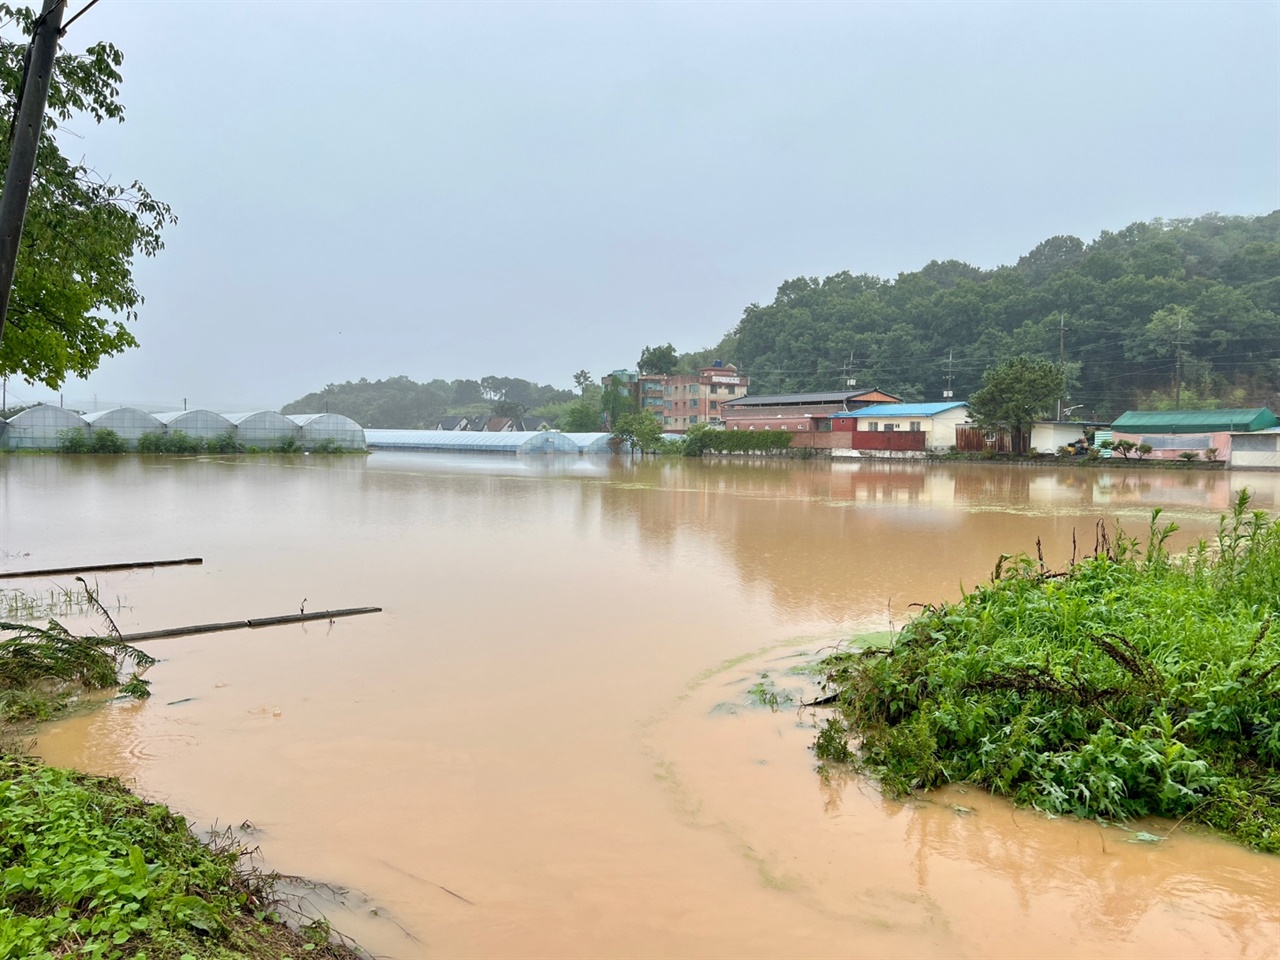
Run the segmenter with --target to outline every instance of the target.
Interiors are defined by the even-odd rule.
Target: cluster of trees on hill
[[[361,380],[330,385],[283,406],[284,414],[327,412],[344,414],[366,427],[416,429],[434,429],[442,416],[488,414],[517,418],[574,401],[574,392],[515,378],[488,376],[475,380],[435,380],[420,384],[405,375],[376,381]]]
[[[979,388],[984,371],[1018,355],[1062,361],[1076,415],[1110,416],[1130,407],[1171,405],[1180,374],[1183,404],[1259,406],[1274,402],[1280,383],[1280,211],[1257,217],[1212,216],[1134,224],[1118,232],[1104,232],[1089,245],[1072,236],[1053,236],[1019,259],[1016,265],[985,270],[954,260],[937,262],[890,280],[842,272],[824,279],[801,277],[782,283],[772,304],[747,306],[740,321],[715,348],[680,356],[680,370],[691,370],[713,358],[731,361],[751,375],[753,394],[838,389],[850,377],[913,400],[940,400],[949,384],[959,400]]]

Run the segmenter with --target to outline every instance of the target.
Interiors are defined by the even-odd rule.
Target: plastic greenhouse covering
[[[59,433],[72,428],[87,432],[87,423],[80,415],[62,408],[46,405],[38,405],[16,415],[10,420],[4,436],[7,449],[56,449],[59,444]]]
[[[609,445],[612,434],[597,432],[589,433],[567,433],[563,435],[570,438],[576,443],[580,451],[585,454],[609,454],[613,452]],[[629,444],[624,448],[629,450]]]
[[[287,417],[301,428],[302,441],[307,447],[328,440],[346,449],[365,449],[366,443],[364,430],[357,422],[344,415],[333,413],[320,413],[318,414],[291,414]]]
[[[161,413],[154,416],[165,425],[167,433],[181,432],[193,438],[213,438],[230,432],[235,433],[235,425],[224,416],[207,410],[193,410]]]
[[[369,449],[433,450],[467,452],[493,452],[523,454],[544,453],[579,453],[579,445],[566,435],[552,431],[526,432],[477,432],[459,431],[367,429],[365,435]]]
[[[153,415],[134,408],[121,407],[87,414],[83,418],[90,427],[90,431],[102,429],[112,430],[131,446],[135,446],[137,441],[143,434],[154,433],[164,433],[165,425]]]
[[[272,411],[260,411],[249,413],[226,414],[227,419],[235,425],[237,438],[239,442],[247,446],[267,446],[291,438],[301,439],[301,429],[297,423],[282,414]]]

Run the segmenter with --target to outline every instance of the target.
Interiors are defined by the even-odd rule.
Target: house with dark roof
[[[551,429],[551,422],[544,417],[536,416],[527,416],[520,419],[517,430],[525,432],[530,432],[545,431]]]
[[[859,390],[775,395],[748,395],[720,403],[720,413],[725,429],[738,430],[783,429],[793,431],[828,432],[831,428],[830,418],[835,414],[848,413],[873,404],[898,403],[901,399],[874,388],[864,388]]]
[[[512,418],[501,416],[492,416],[485,419],[484,425],[480,429],[484,432],[514,432],[516,429],[516,423]]]
[[[472,428],[469,418],[465,416],[447,416],[440,419],[437,424],[436,430],[459,431],[466,431]]]
[[[1124,440],[1152,447],[1149,457],[1161,459],[1177,459],[1184,453],[1191,452],[1204,459],[1225,460],[1230,457],[1234,435],[1254,433],[1276,427],[1280,422],[1269,408],[1248,408],[1242,409],[1163,411],[1127,411],[1112,423],[1112,443]]]

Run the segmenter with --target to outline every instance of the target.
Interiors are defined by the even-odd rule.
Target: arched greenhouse
[[[260,411],[251,413],[225,414],[226,418],[235,425],[238,442],[246,446],[262,448],[269,447],[290,439],[301,441],[301,427],[291,419],[277,412],[271,411]]]
[[[486,453],[507,453],[525,455],[544,453],[561,453],[578,454],[579,446],[566,435],[552,431],[528,432],[474,432],[466,431],[365,429],[367,448],[377,450],[408,450]]]
[[[201,409],[195,410],[160,413],[154,416],[165,425],[166,431],[171,434],[180,431],[189,437],[201,439],[210,439],[235,432],[235,425],[226,417],[211,411]]]
[[[301,439],[305,447],[310,448],[325,441],[330,441],[338,446],[348,450],[366,450],[365,431],[359,424],[350,418],[340,414],[330,413],[319,414],[300,414],[288,415],[288,418],[301,428]]]
[[[610,444],[612,433],[590,432],[588,433],[566,433],[565,436],[573,440],[582,454],[610,454],[614,452]],[[623,443],[619,451],[626,452],[630,450],[630,443]]]
[[[147,433],[162,433],[165,428],[163,423],[154,416],[138,409],[126,407],[120,407],[88,414],[83,417],[89,428],[90,435],[96,430],[110,429],[114,432],[131,447],[135,447],[139,438]]]
[[[88,426],[84,418],[72,411],[48,405],[38,405],[13,416],[3,436],[7,449],[55,449],[59,446],[60,436],[66,430],[77,430],[87,434]]]

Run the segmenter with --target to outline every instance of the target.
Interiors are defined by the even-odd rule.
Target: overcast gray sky
[[[136,266],[146,302],[135,330],[142,347],[106,361],[89,381],[66,384],[67,402],[278,406],[331,382],[405,374],[417,380],[515,376],[569,387],[573,371],[633,366],[643,345],[671,341],[681,351],[712,346],[752,301],[768,302],[783,279],[847,270],[890,276],[948,257],[987,267],[1010,262],[1048,236],[1069,232],[1085,239],[1140,219],[1218,213],[1261,214],[1280,207],[1280,3],[539,3],[139,2],[103,0],[71,28],[68,50],[105,38],[124,51],[126,123],[102,128],[79,122],[69,148],[118,180],[140,179],[180,215],[160,256]],[[9,398],[48,395],[11,380]]]

